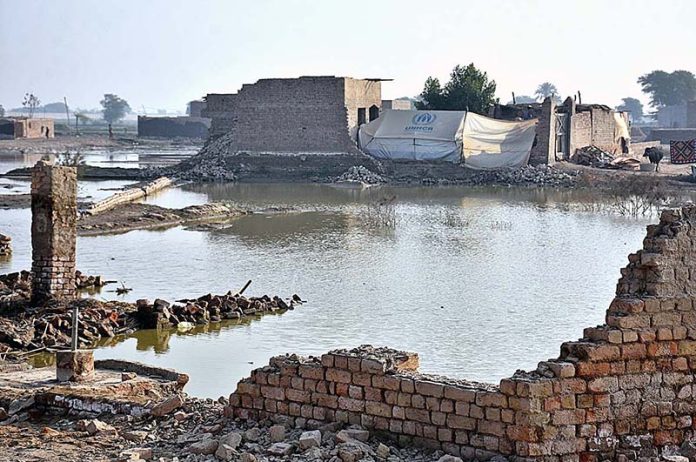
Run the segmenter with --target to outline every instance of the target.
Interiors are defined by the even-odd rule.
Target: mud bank
[[[171,209],[149,204],[134,203],[121,206],[108,210],[97,215],[84,215],[78,222],[78,235],[95,235],[111,233],[120,233],[140,229],[162,229],[180,225],[197,224],[208,222],[223,221],[251,213],[250,211],[239,209],[223,203],[214,203],[191,206],[180,209]]]

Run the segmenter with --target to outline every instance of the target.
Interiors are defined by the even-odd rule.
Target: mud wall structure
[[[603,150],[616,155],[622,155],[622,144],[616,140],[616,123],[614,117],[616,112],[608,107],[600,105],[576,105],[572,99],[568,98],[562,107],[564,112],[568,114],[568,151],[571,158],[579,148],[593,145]],[[625,121],[628,127],[628,112],[621,112],[620,115]],[[630,140],[626,140],[627,148],[630,148]]]
[[[550,165],[555,163],[556,147],[556,126],[555,111],[556,105],[553,98],[546,98],[541,105],[537,116],[538,120],[536,128],[536,134],[535,143],[530,152],[529,165]]]
[[[0,139],[7,138],[11,139],[20,138],[54,138],[54,120],[45,118],[9,117],[7,118],[0,118]]]
[[[173,138],[181,137],[188,138],[207,138],[210,125],[210,120],[206,118],[190,116],[174,117],[158,117],[138,116],[137,127],[139,137],[150,137]]]
[[[263,79],[253,84],[245,84],[237,94],[208,94],[202,116],[212,118],[210,134],[214,137],[229,134],[232,141],[230,150],[236,152],[261,153],[319,153],[328,154],[357,152],[356,144],[351,136],[356,129],[360,118],[364,116],[368,122],[371,107],[375,119],[381,106],[381,82],[377,80],[363,80],[344,77],[322,76],[318,77],[302,77],[294,79]]]
[[[32,223],[31,227],[32,247],[32,299],[37,302],[53,299],[75,299],[76,286],[75,279],[75,271],[77,224],[77,177],[75,168],[55,166],[40,160],[32,169],[31,195],[32,199]]]
[[[317,359],[292,355],[272,358],[269,366],[253,371],[251,377],[241,381],[229,400],[234,414],[242,419],[283,415],[301,425],[311,426],[333,421],[351,423],[388,433],[403,443],[422,444],[470,459],[487,460],[500,453],[515,460],[554,461],[642,460],[657,456],[666,446],[677,445],[694,436],[696,408],[696,301],[696,207],[664,211],[659,224],[649,226],[642,251],[630,255],[618,284],[616,295],[607,312],[605,325],[586,329],[581,340],[562,344],[559,358],[541,362],[534,372],[519,372],[495,386],[418,374],[416,354],[367,347],[333,351]]]

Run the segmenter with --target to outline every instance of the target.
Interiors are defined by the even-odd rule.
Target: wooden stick
[[[248,280],[246,284],[243,287],[238,293],[238,295],[242,295],[252,282],[252,280]]]

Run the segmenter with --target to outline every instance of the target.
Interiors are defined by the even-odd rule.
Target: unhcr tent
[[[361,127],[359,133],[360,147],[367,153],[379,159],[406,160],[441,160],[453,162],[463,162],[465,166],[476,169],[494,169],[510,167],[519,167],[527,164],[535,133],[536,120],[517,122],[502,121],[462,111],[418,111],[390,110],[385,112],[377,119]]]

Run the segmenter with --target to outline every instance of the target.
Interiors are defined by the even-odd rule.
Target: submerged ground
[[[170,300],[239,288],[251,278],[250,295],[298,293],[310,303],[283,316],[269,316],[246,325],[216,324],[188,333],[143,331],[98,350],[97,358],[118,357],[175,368],[192,376],[186,391],[196,396],[215,397],[229,393],[239,379],[275,355],[287,352],[318,354],[333,348],[369,343],[420,352],[423,371],[490,382],[512,374],[516,368],[534,368],[537,362],[556,355],[560,342],[580,337],[582,326],[600,324],[627,254],[639,247],[648,218],[628,218],[595,211],[597,197],[588,197],[588,192],[503,188],[433,187],[346,189],[325,185],[268,184],[207,184],[167,190],[147,200],[170,208],[225,200],[245,208],[292,207],[292,211],[280,214],[244,216],[219,225],[78,238],[78,267],[84,272],[118,280],[133,288],[125,299],[164,297]],[[0,210],[3,232],[13,237],[14,256],[0,263],[0,274],[30,267],[29,209]],[[102,197],[126,182],[81,182],[80,195]],[[97,297],[118,298],[107,286]],[[27,184],[14,180],[14,191],[21,192]]]

